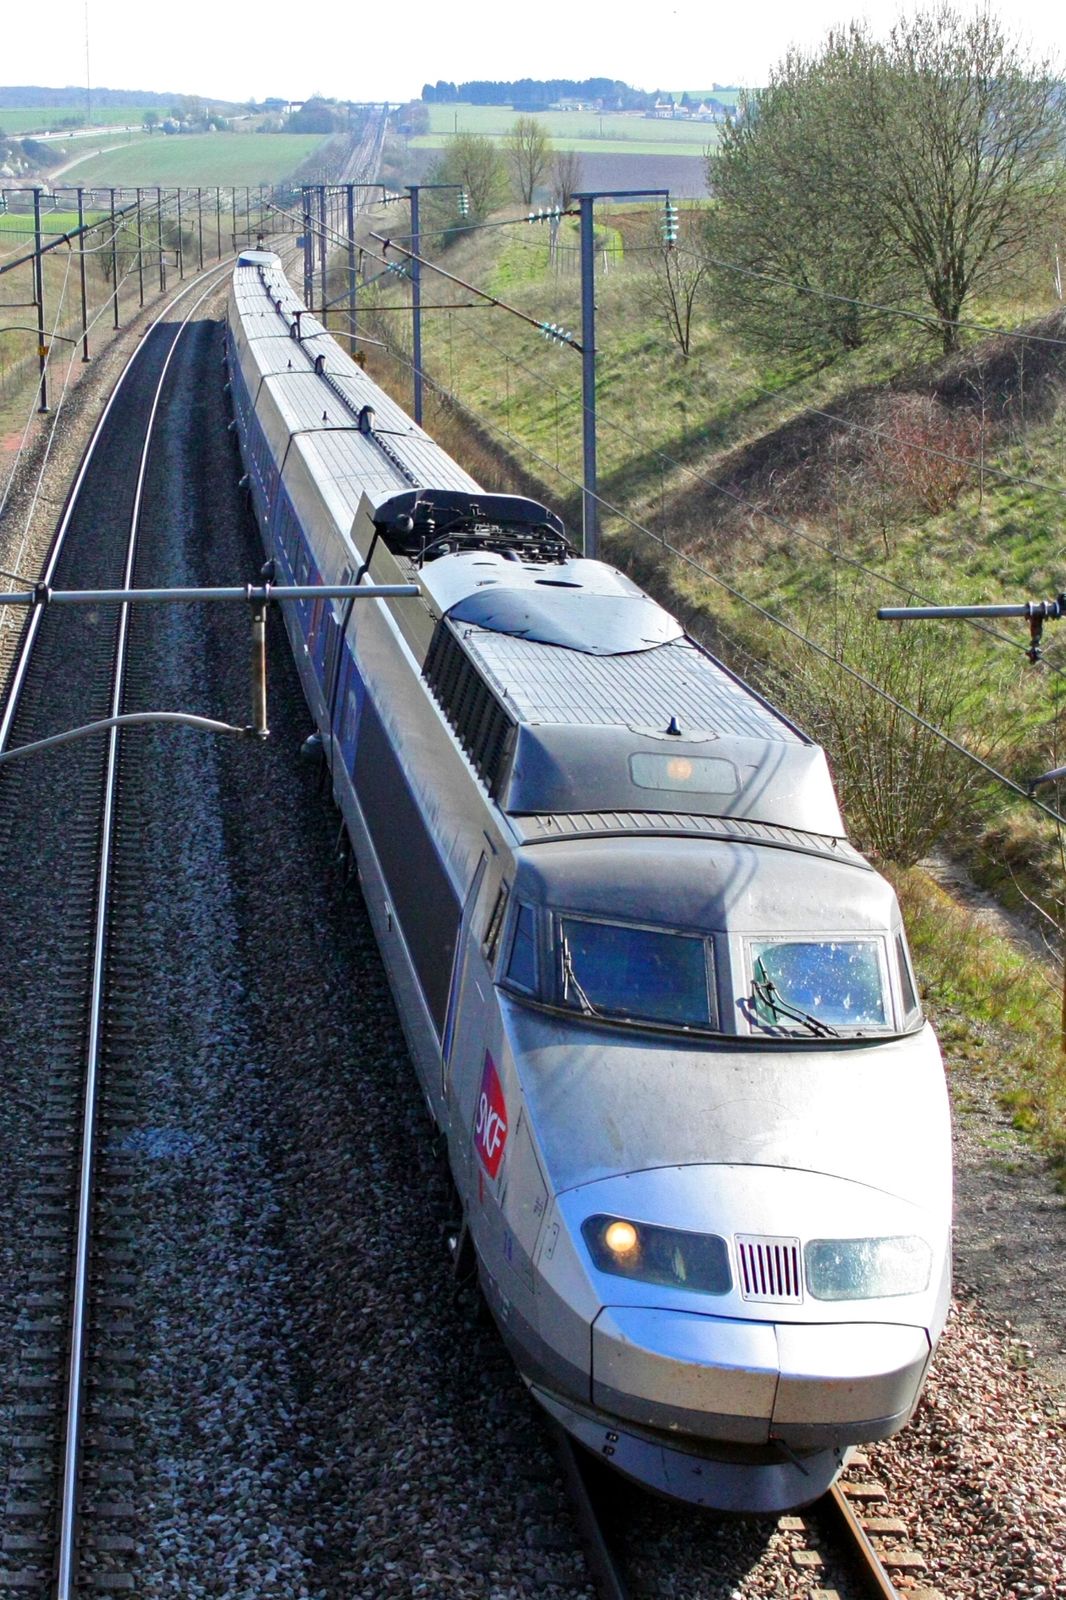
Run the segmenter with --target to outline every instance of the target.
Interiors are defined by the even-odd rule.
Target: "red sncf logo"
[[[475,1115],[474,1143],[481,1163],[490,1178],[495,1179],[503,1156],[508,1130],[506,1103],[495,1066],[490,1053],[486,1050],[484,1067]]]

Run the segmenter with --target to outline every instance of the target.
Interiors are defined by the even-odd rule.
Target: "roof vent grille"
[[[766,1303],[798,1303],[803,1299],[800,1259],[800,1242],[798,1238],[763,1236],[735,1235],[739,1284],[742,1300]]]
[[[502,704],[465,651],[446,620],[438,621],[423,667],[423,675],[445,713],[473,766],[491,794],[496,794],[514,736],[515,720]]]

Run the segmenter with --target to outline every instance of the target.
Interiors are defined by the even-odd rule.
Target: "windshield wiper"
[[[776,1022],[779,1018],[800,1023],[817,1037],[840,1037],[838,1030],[815,1016],[797,1008],[780,998],[780,992],[767,974],[760,958],[754,962],[753,995],[756,1002],[767,1008]]]
[[[581,1010],[587,1014],[597,1016],[601,1014],[596,1007],[592,1004],[577,978],[574,970],[572,956],[568,940],[564,937],[561,945],[564,1001],[572,988],[577,997]]]

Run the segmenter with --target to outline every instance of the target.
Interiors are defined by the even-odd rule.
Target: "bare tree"
[[[904,18],[894,27],[885,46],[868,54],[861,95],[851,108],[863,142],[877,210],[899,262],[922,288],[940,324],[944,351],[954,350],[959,344],[958,320],[969,297],[994,285],[1028,245],[1034,220],[1063,188],[1063,142],[1066,135],[1066,114],[1058,72],[1048,59],[1032,62],[988,11],[966,18],[946,6],[934,12]]]
[[[743,95],[737,113],[722,130],[718,145],[707,152],[708,186],[716,202],[706,218],[706,251],[714,260],[715,300],[721,319],[751,345],[777,351],[792,351],[819,362],[866,343],[875,321],[863,304],[893,299],[888,258],[871,231],[869,208],[842,203],[854,158],[848,124],[839,107],[848,76],[848,38],[830,37],[818,56],[809,57],[793,49],[771,73],[768,86]]]
[[[580,188],[582,180],[582,164],[580,155],[576,150],[558,150],[554,157],[551,174],[553,202],[563,210],[570,209],[575,194]]]
[[[658,227],[651,225],[646,233],[648,270],[639,290],[644,307],[663,324],[686,360],[690,354],[694,318],[700,299],[705,293],[711,269],[707,259],[695,251],[671,248],[662,240]]]
[[[540,122],[533,116],[519,116],[506,135],[503,142],[515,189],[523,204],[531,206],[535,189],[545,181],[552,167],[552,149],[551,142]]]
[[[717,203],[708,223],[709,253],[716,257],[716,297],[725,318],[752,341],[822,357],[860,345],[894,305],[924,306],[931,312],[945,352],[959,346],[959,321],[970,298],[995,286],[1031,242],[1034,220],[1053,209],[1065,186],[1066,101],[1049,60],[1032,61],[988,12],[968,17],[945,6],[901,20],[882,43],[860,23],[831,35],[813,56],[793,50],[773,72],[767,87],[748,96],[708,160],[708,181]]]

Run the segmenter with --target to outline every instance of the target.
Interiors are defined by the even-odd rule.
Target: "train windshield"
[[[589,1015],[627,1018],[670,1025],[715,1030],[718,1024],[714,992],[712,957],[709,940],[697,936],[575,917],[559,918],[559,981],[561,1003]]]
[[[886,1028],[891,1025],[882,940],[857,938],[853,939],[800,939],[753,941],[751,945],[752,983],[751,1012],[757,1024],[819,1036]]]

